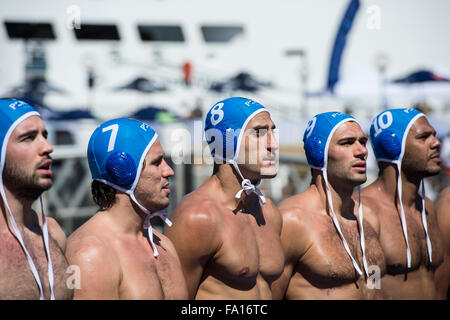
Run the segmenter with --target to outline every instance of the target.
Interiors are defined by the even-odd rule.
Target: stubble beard
[[[17,198],[30,200],[34,201],[45,191],[49,189],[52,186],[53,182],[52,177],[48,177],[49,181],[43,182],[39,182],[39,177],[35,171],[32,175],[28,175],[24,172],[18,168],[13,165],[5,165],[3,173],[3,183]]]
[[[408,174],[409,175],[413,176],[417,176],[421,178],[425,178],[437,175],[439,174],[441,169],[439,165],[435,168],[430,168],[429,162],[432,160],[428,159],[424,160],[426,161],[420,161],[417,159],[411,159],[407,158],[406,161],[403,161],[402,166],[402,170]]]
[[[367,180],[367,175],[365,174],[359,174],[353,173],[351,172],[351,168],[346,170],[345,168],[339,168],[341,169],[333,170],[334,172],[330,174],[328,170],[328,176],[329,180],[335,180],[335,181],[343,184],[344,185],[352,186],[352,188],[356,187],[356,186],[364,184]]]

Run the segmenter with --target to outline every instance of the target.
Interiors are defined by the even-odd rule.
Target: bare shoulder
[[[290,197],[281,202],[278,207],[282,216],[283,223],[295,223],[300,227],[306,223],[307,224],[309,219],[306,217],[311,210],[311,200],[312,193],[307,190],[307,191],[298,194]]]
[[[174,211],[171,216],[171,219],[178,222],[178,223],[187,224],[191,227],[200,229],[205,227],[209,228],[218,224],[220,219],[220,211],[218,208],[218,203],[213,200],[193,194],[186,195],[179,205]]]
[[[55,219],[50,217],[46,217],[47,224],[49,233],[52,238],[56,241],[63,252],[65,252],[66,248],[66,239],[67,241],[66,235],[62,229],[59,224]]]
[[[282,216],[280,211],[278,207],[273,203],[271,199],[267,198],[266,199],[266,203],[262,206],[264,214],[264,215],[273,226],[281,232],[282,224]]]
[[[450,186],[449,186],[445,188],[441,193],[436,204],[436,208],[440,214],[448,216],[450,215],[450,210],[448,207],[450,204]]]
[[[67,247],[66,256],[70,265],[76,266],[79,270],[81,284],[79,289],[75,290],[74,295],[74,299],[118,299],[119,288],[122,278],[122,273],[120,261],[115,251],[106,238],[93,234],[86,233],[85,230],[79,230],[70,236],[67,242]]]
[[[108,261],[117,260],[114,249],[112,247],[110,241],[102,235],[105,231],[104,228],[100,228],[98,224],[95,215],[79,228],[72,233],[67,240],[66,253],[69,261],[75,259],[78,261],[88,261],[91,263],[102,263],[106,257]]]
[[[370,205],[366,205],[366,204],[363,199],[361,199],[362,203],[362,205],[363,219],[369,223],[379,237],[380,233],[380,221],[378,216],[376,213],[376,208]]]
[[[86,232],[86,228],[85,229],[75,231],[67,240],[66,256],[70,264],[77,265],[82,269],[88,270],[90,274],[104,273],[106,270],[110,271],[119,265],[119,260],[114,250],[107,239],[102,237],[99,235]]]
[[[389,203],[383,199],[384,194],[378,191],[374,184],[372,184],[367,187],[361,190],[361,200],[363,207],[365,216],[367,211],[369,215],[376,217],[379,213],[386,212],[386,205]],[[359,201],[357,193],[355,192],[352,198],[356,201]]]
[[[195,194],[189,194],[183,198],[181,202],[171,215],[170,218],[173,224],[171,227],[165,227],[164,233],[174,244],[177,249],[181,246],[183,247],[192,245],[197,242],[197,246],[202,246],[204,251],[210,251],[211,246],[217,246],[222,222],[222,218],[217,203],[213,200],[199,196]],[[203,241],[196,241],[201,238]]]
[[[432,215],[436,215],[437,206],[430,198],[426,197],[425,202],[425,206],[428,213]]]
[[[285,248],[286,258],[292,257],[293,259],[297,259],[300,257],[311,247],[313,238],[311,232],[314,232],[313,218],[315,213],[313,208],[314,198],[314,194],[308,190],[299,194],[289,197],[279,204],[279,209],[282,216],[283,225],[281,238],[282,238],[283,247]]]
[[[439,226],[444,236],[448,237],[449,239],[450,231],[450,187],[446,187],[441,193],[439,198],[436,204],[436,213]],[[446,231],[448,232],[443,232]]]

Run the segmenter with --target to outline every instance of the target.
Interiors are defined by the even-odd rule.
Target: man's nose
[[[278,141],[278,136],[277,131],[273,130],[269,130],[267,145],[267,149],[270,151],[274,151],[278,150],[279,146]]]
[[[356,143],[355,153],[355,157],[357,157],[365,160],[368,155],[368,151],[367,146],[359,142]]]
[[[433,139],[431,144],[431,148],[434,149],[440,149],[441,143],[439,139],[434,135],[433,134],[432,139]]]
[[[173,170],[165,160],[163,160],[165,165],[165,167],[163,173],[164,177],[169,177],[174,176],[174,172]]]
[[[52,144],[44,137],[42,137],[42,148],[41,150],[42,154],[48,154],[52,153],[54,149],[53,148]]]

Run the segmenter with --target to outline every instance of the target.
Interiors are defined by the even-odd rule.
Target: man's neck
[[[133,203],[131,199],[127,194],[123,193],[116,193],[116,202],[111,208],[101,213],[107,216],[113,223],[113,227],[118,233],[125,234],[142,235],[143,228],[143,224],[145,219],[145,214],[138,206]]]
[[[244,190],[241,194],[241,196],[238,200],[235,196],[242,188],[242,180],[235,170],[232,165],[220,165],[218,169],[212,177],[216,183],[219,183],[223,193],[225,201],[229,207],[234,209],[238,207],[239,205],[245,207],[251,204],[247,203],[251,200]],[[250,181],[254,184],[258,181]]]
[[[398,198],[398,178],[397,174],[398,170],[395,164],[390,164],[384,166],[380,172],[377,182],[379,186],[390,198],[394,203]],[[421,181],[421,177],[412,177],[406,174],[402,170],[401,174],[402,188],[402,202],[405,207],[414,207],[420,185]]]
[[[348,184],[340,186],[334,186],[332,182],[328,181],[334,213],[338,216],[350,218],[354,216],[354,206],[355,204],[352,198],[353,190],[354,188],[349,186]],[[327,189],[326,185],[325,180],[322,173],[314,174],[312,182],[316,187],[319,193],[321,199],[321,203],[325,204],[325,208],[328,207],[327,193]]]

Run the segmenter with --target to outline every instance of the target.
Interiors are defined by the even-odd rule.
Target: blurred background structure
[[[367,130],[373,117],[387,107],[417,107],[428,115],[442,142],[442,174],[427,180],[430,198],[436,198],[442,188],[449,184],[450,170],[450,2],[446,0],[250,0],[76,0],[2,0],[0,6],[0,97],[16,97],[36,105],[46,121],[51,141],[55,146],[54,161],[55,184],[46,195],[47,214],[56,217],[68,235],[97,210],[90,194],[90,176],[86,159],[86,146],[91,133],[100,122],[116,117],[134,117],[148,122],[158,131],[169,162],[175,170],[169,214],[185,194],[200,185],[213,172],[208,149],[202,138],[203,116],[216,101],[232,96],[243,96],[254,99],[267,107],[280,130],[280,166],[277,178],[263,182],[262,188],[276,202],[305,189],[309,183],[310,173],[302,149],[302,136],[307,122],[316,112],[341,111],[353,114]],[[369,183],[376,177],[377,168],[372,155],[369,164]],[[189,133],[189,140],[180,139],[179,132]],[[180,145],[184,151],[180,161]]]

